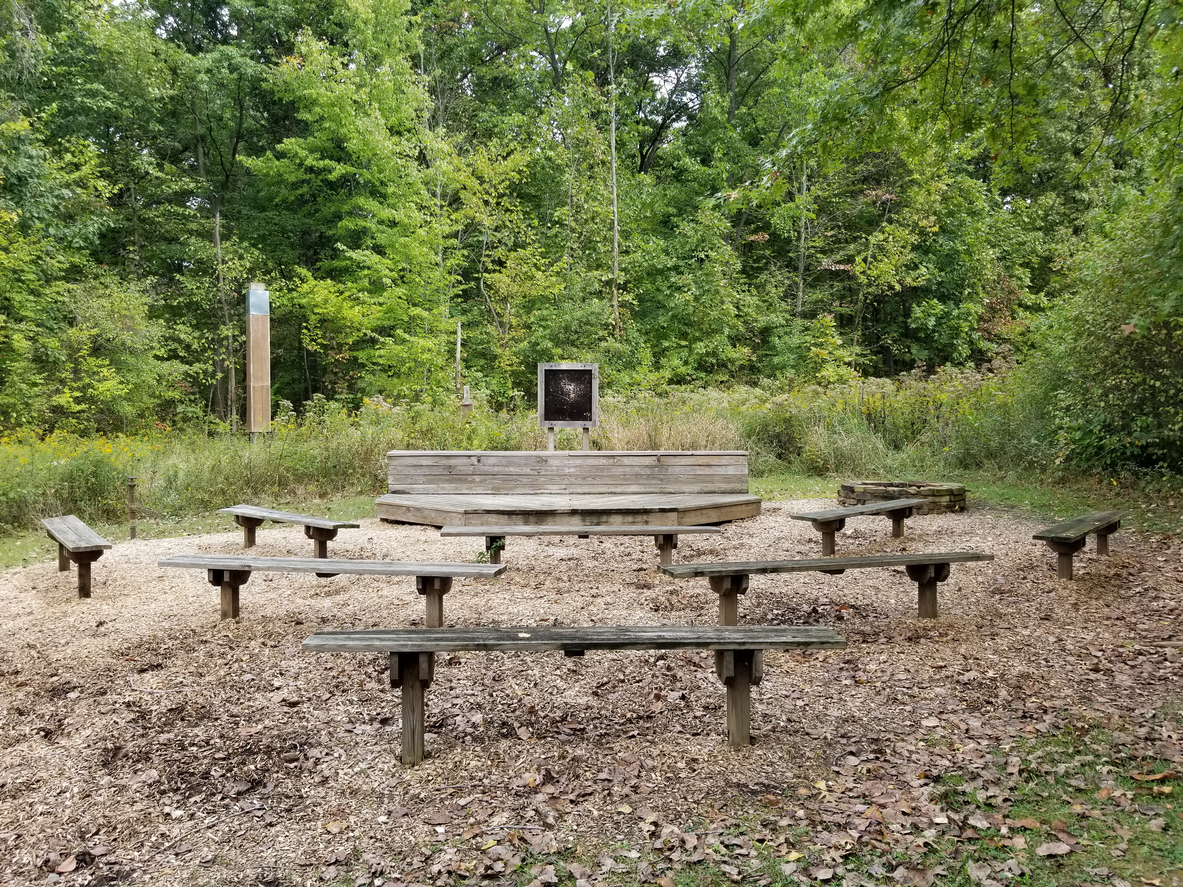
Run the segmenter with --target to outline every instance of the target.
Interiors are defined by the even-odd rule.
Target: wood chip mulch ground
[[[884,518],[853,518],[838,538],[838,554],[976,550],[994,553],[993,563],[957,564],[939,592],[941,618],[916,619],[916,586],[900,569],[755,576],[740,603],[740,623],[831,625],[849,641],[846,651],[766,654],[766,680],[753,691],[753,747],[734,751],[724,742],[724,696],[707,653],[469,654],[441,657],[427,701],[428,760],[412,770],[399,763],[399,709],[381,655],[302,654],[299,643],[315,630],[423,625],[424,604],[410,579],[255,573],[243,588],[239,621],[219,621],[217,595],[202,571],[159,568],[157,560],[181,553],[241,553],[241,532],[120,543],[95,564],[93,599],[78,600],[74,578],[49,561],[0,573],[4,628],[0,649],[0,884],[450,884],[480,877],[528,882],[521,867],[540,854],[563,850],[589,863],[569,869],[579,881],[656,880],[653,852],[671,865],[707,858],[742,875],[755,854],[735,824],[774,847],[805,846],[824,864],[865,841],[891,848],[929,830],[966,828],[934,798],[933,781],[949,766],[1005,770],[989,750],[1082,722],[1126,730],[1165,759],[1183,763],[1178,733],[1158,714],[1179,699],[1183,550],[1175,539],[1114,535],[1108,558],[1079,554],[1074,582],[1055,579],[1055,555],[1030,537],[1041,525],[996,510],[911,518],[904,539],[892,540]],[[457,581],[444,603],[449,625],[711,624],[718,601],[705,580],[673,580],[660,574],[651,538],[513,538],[499,580]],[[813,500],[766,503],[761,516],[727,526],[719,536],[681,536],[677,562],[817,557],[821,537],[788,513],[834,505]],[[484,547],[480,539],[442,539],[434,528],[385,524],[371,518],[330,544],[331,557],[473,562]],[[301,528],[266,524],[253,554],[309,557]],[[537,866],[533,883],[554,883],[553,866]]]

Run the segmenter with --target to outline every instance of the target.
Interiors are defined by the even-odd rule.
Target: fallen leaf
[[[1139,781],[1157,781],[1173,777],[1177,775],[1173,770],[1167,770],[1160,773],[1154,774],[1145,774],[1135,773],[1131,774],[1132,778]]]
[[[57,874],[65,874],[74,871],[77,865],[77,860],[75,856],[72,855],[63,861],[54,869]]]
[[[662,875],[657,880],[658,887],[675,887],[675,882],[673,878],[668,875]]]
[[[633,811],[632,807],[626,803],[623,803],[617,808],[618,812],[627,814]]]
[[[1071,848],[1068,844],[1061,842],[1051,842],[1040,845],[1034,852],[1039,856],[1044,857],[1056,855],[1063,855],[1071,852]]]
[[[532,732],[527,726],[520,726],[516,728],[517,735],[523,740],[530,740],[532,737]]]
[[[984,884],[989,878],[992,872],[991,868],[988,863],[969,862],[966,871],[971,881],[980,884]]]
[[[1039,822],[1032,818],[1023,818],[1018,820],[1010,819],[1006,819],[1006,824],[1013,828],[1020,828],[1032,830],[1038,829],[1041,827]]]
[[[330,821],[324,825],[325,830],[332,834],[337,834],[341,832],[345,829],[346,825],[344,822],[338,821]]]

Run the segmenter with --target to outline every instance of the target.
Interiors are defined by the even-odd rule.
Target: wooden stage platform
[[[541,494],[428,494],[388,494],[376,499],[378,517],[386,521],[440,526],[525,525],[699,525],[720,523],[754,516],[760,513],[760,497],[746,494]]]
[[[748,493],[747,453],[740,451],[691,452],[683,451],[391,451],[388,455],[388,494],[376,499],[377,516],[385,521],[444,526],[522,525],[537,526],[623,525],[630,526],[684,526],[722,523],[759,515],[762,500]]]

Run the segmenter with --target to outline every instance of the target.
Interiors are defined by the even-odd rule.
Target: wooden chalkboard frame
[[[598,364],[590,363],[538,363],[538,405],[539,427],[544,429],[553,428],[574,428],[589,429],[598,427],[598,389],[599,385]],[[589,420],[569,421],[551,419],[548,413],[545,395],[546,374],[553,371],[573,371],[589,371],[591,375],[591,399]]]

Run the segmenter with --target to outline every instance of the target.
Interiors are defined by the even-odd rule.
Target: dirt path
[[[850,643],[844,652],[767,655],[765,682],[753,692],[753,748],[735,752],[724,741],[723,693],[707,654],[461,655],[443,658],[428,697],[428,761],[412,770],[398,763],[398,696],[386,686],[383,657],[300,653],[300,641],[318,629],[422,624],[424,608],[411,579],[255,574],[242,590],[242,619],[220,623],[216,593],[202,572],[158,568],[157,560],[177,553],[239,553],[241,532],[120,543],[94,566],[94,598],[78,600],[73,577],[48,562],[0,573],[4,627],[0,650],[0,883],[43,883],[58,868],[62,883],[278,884],[283,883],[442,883],[511,869],[525,854],[569,847],[601,864],[582,880],[637,864],[637,849],[673,840],[684,855],[725,850],[741,864],[744,847],[723,844],[711,822],[739,821],[775,840],[804,827],[820,842],[838,828],[825,803],[836,796],[907,798],[905,819],[941,823],[926,787],[942,753],[916,738],[956,736],[957,754],[1013,733],[1036,735],[1058,719],[1157,710],[1179,694],[1183,651],[1151,644],[1181,638],[1183,552],[1175,540],[1112,536],[1112,557],[1077,556],[1076,582],[1056,580],[1054,555],[1030,537],[1037,524],[985,511],[913,518],[903,540],[891,540],[883,518],[853,519],[838,540],[839,554],[956,550],[993,551],[994,563],[956,565],[940,591],[941,619],[917,621],[915,585],[899,570],[755,577],[740,605],[740,622],[832,624]],[[707,624],[716,619],[716,600],[705,580],[674,581],[659,574],[650,538],[514,538],[506,551],[507,571],[500,580],[458,581],[444,603],[447,624]],[[765,503],[765,513],[712,537],[681,536],[678,562],[818,556],[819,536],[787,514],[828,504],[814,500]],[[479,539],[443,539],[431,528],[381,524],[375,518],[330,544],[333,557],[472,562],[481,548]],[[257,555],[307,556],[309,545],[299,527],[261,527]]]

